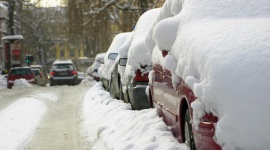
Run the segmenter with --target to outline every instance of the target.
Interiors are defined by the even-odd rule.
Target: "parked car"
[[[58,85],[59,84],[74,85],[78,84],[78,73],[75,67],[75,66],[71,60],[55,60],[53,64],[50,73],[50,86]]]
[[[119,49],[120,49],[117,57],[112,67],[111,68],[111,72],[110,89],[110,93],[113,98],[117,98],[123,100],[125,101],[123,102],[129,103],[129,98],[127,97],[127,93],[123,93],[121,81],[121,76],[125,75],[124,74],[125,67],[126,63],[124,64],[119,65],[119,60],[123,61],[123,58],[126,58],[127,60],[127,55],[128,49],[130,46],[133,35],[133,32],[130,32],[130,33],[126,39],[123,45],[121,45]]]
[[[45,79],[44,79],[42,74],[40,70],[38,69],[31,69],[32,71],[35,75],[35,79],[37,83],[37,85],[44,86],[46,85],[46,83]]]
[[[86,73],[87,76],[92,77],[93,77],[93,74],[92,69],[93,63],[91,66],[87,68]]]
[[[109,87],[110,87],[109,83],[111,76],[111,72],[109,71],[113,71],[110,69],[114,63],[119,51],[120,47],[125,41],[125,40],[128,36],[130,32],[125,32],[127,33],[121,33],[116,35],[113,40],[111,44],[104,57],[104,63],[99,70],[101,75],[101,80],[103,85],[105,89],[105,90],[109,91]]]
[[[92,75],[95,81],[100,81],[100,76],[98,72],[98,71],[102,64],[104,64],[104,59],[105,53],[100,53],[96,55],[95,60],[93,64],[89,70],[88,72]]]
[[[36,78],[38,78],[37,83],[38,85],[47,86],[45,85],[49,82],[48,77],[47,70],[45,66],[41,65],[31,65],[30,68],[32,69],[36,76]],[[37,68],[39,71],[36,71]]]
[[[237,39],[235,35],[241,34],[239,29],[246,25],[237,21],[239,17],[244,20],[247,19],[240,16],[254,11],[243,11],[243,8],[252,8],[248,1],[242,1],[238,3],[231,3],[227,1],[222,1],[222,6],[213,1],[203,2],[198,0],[184,1],[185,5],[180,0],[177,6],[172,0],[167,0],[162,8],[162,11],[167,13],[160,14],[156,23],[151,30],[146,40],[148,51],[151,56],[153,66],[153,70],[149,75],[149,81],[148,98],[151,106],[157,109],[159,114],[168,126],[172,127],[172,132],[177,139],[182,143],[186,143],[189,149],[194,150],[211,150],[232,149],[250,149],[245,144],[234,147],[237,139],[246,139],[246,133],[250,133],[251,129],[244,130],[242,125],[240,130],[245,136],[241,138],[234,138],[230,134],[229,138],[223,133],[221,138],[218,137],[222,131],[233,133],[239,131],[232,129],[240,125],[234,126],[236,120],[244,118],[233,116],[235,120],[228,122],[220,128],[216,128],[231,116],[225,113],[225,108],[229,106],[230,113],[235,109],[237,113],[241,111],[241,107],[237,107],[238,97],[232,101],[228,99],[239,94],[235,88],[233,93],[230,89],[235,87],[242,90],[243,87],[236,87],[235,82],[229,82],[226,79],[236,75],[234,73],[246,67],[240,65],[239,69],[228,69],[242,63],[240,59],[247,56],[236,57],[237,64],[232,63],[232,59],[235,52],[240,55],[239,51],[243,51],[243,45],[254,45],[246,41],[246,38]],[[222,143],[230,139],[233,139],[233,143]],[[235,29],[233,27],[240,23],[242,27]],[[243,33],[249,33],[258,29],[254,29],[248,30]],[[227,116],[220,122],[219,123],[220,116]],[[245,108],[247,104],[244,100],[242,104]],[[261,145],[258,145],[259,148],[252,147],[251,149],[260,149]],[[216,15],[216,10],[223,10]],[[247,116],[248,120],[248,125],[251,117]],[[251,78],[243,79],[247,82]],[[221,100],[226,103],[217,103]],[[255,92],[251,90],[252,96]],[[257,49],[253,49],[257,54]],[[257,116],[261,116],[260,112]],[[228,7],[224,8],[225,4]],[[258,101],[256,99],[251,101]]]
[[[16,68],[11,68],[8,74],[7,79],[7,88],[11,89],[14,84],[14,81],[18,79],[22,79],[20,78],[26,79],[29,83],[34,84],[36,84],[35,76],[31,69],[29,68],[31,67],[14,67]]]
[[[140,17],[136,25],[132,39],[128,51],[127,57],[127,61],[124,74],[121,78],[123,89],[123,93],[128,93],[127,99],[128,97],[130,102],[133,109],[138,110],[149,108],[149,105],[146,93],[145,92],[149,80],[148,78],[148,74],[151,70],[151,60],[147,56],[147,50],[145,46],[144,41],[146,37],[148,32],[154,23],[155,20],[160,11],[160,7],[156,9],[153,9],[146,12]],[[120,58],[120,64],[124,64],[125,58]],[[125,65],[120,65],[123,66]]]

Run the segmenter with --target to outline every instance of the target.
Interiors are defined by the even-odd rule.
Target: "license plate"
[[[67,73],[65,72],[61,73],[58,74],[60,75],[67,75]]]

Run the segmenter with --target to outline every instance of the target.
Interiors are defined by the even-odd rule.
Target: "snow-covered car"
[[[268,0],[260,0],[255,2],[250,0],[229,1],[225,0],[217,1],[212,0],[208,1],[192,0],[180,1],[179,5],[171,5],[170,10],[180,10],[180,13],[164,18],[157,23],[149,37],[153,36],[153,40],[145,41],[150,44],[154,41],[156,45],[152,46],[148,46],[149,53],[152,54],[153,70],[150,74],[149,99],[167,124],[172,127],[173,132],[180,142],[185,142],[192,149],[202,150],[217,149],[231,150],[232,149],[269,149],[269,141],[270,128],[265,126],[269,122],[267,119],[270,112],[270,102],[268,98],[270,95],[266,90],[269,86],[268,80],[270,76],[270,72],[265,71],[270,69],[269,63],[270,35],[270,4]]]
[[[123,63],[124,60],[127,60],[127,55],[128,49],[130,46],[133,35],[133,32],[130,32],[123,45],[121,45],[118,55],[112,67],[111,66],[111,71],[110,90],[110,94],[113,98],[117,98],[123,100],[125,101],[123,102],[129,103],[128,96],[127,98],[127,93],[123,93],[121,81],[121,76],[124,76],[126,61]]]
[[[114,63],[119,51],[120,47],[125,41],[125,40],[128,36],[130,32],[126,32],[124,33],[120,33],[115,36],[111,44],[104,57],[104,65],[102,65],[100,69],[101,75],[101,76],[102,83],[104,87],[108,92],[109,90],[109,83],[111,76],[111,69],[110,69]]]
[[[55,60],[53,64],[50,73],[50,86],[52,86],[60,84],[74,85],[78,84],[78,73],[75,67],[75,66],[71,60]]]
[[[89,77],[93,77],[92,68],[92,64],[91,66],[87,68],[86,73]]]
[[[30,68],[31,67],[14,67],[16,68],[11,68],[8,74],[7,79],[7,88],[11,89],[14,84],[15,80],[20,79],[24,79],[28,82],[32,84],[36,84],[35,75]]]
[[[147,94],[146,96],[145,90],[148,84],[148,73],[152,70],[151,65],[152,67],[151,61],[147,56],[147,50],[145,46],[144,41],[146,37],[148,32],[154,23],[155,20],[160,11],[160,8],[156,8],[158,9],[153,9],[146,12],[141,16],[137,22],[134,32],[127,55],[128,57],[125,69],[124,76],[121,76],[122,80],[123,90],[127,90],[122,92],[128,94],[128,96],[129,100],[133,109],[139,110],[142,109],[149,108],[149,104],[147,98]],[[126,61],[123,59],[119,60],[122,61]]]
[[[98,53],[95,58],[95,59],[94,63],[90,66],[90,68],[88,72],[89,73],[93,76],[94,80],[98,81],[100,80],[100,76],[98,72],[98,71],[102,64],[104,64],[104,59],[105,53]]]

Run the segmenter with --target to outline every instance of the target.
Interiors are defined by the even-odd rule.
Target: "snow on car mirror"
[[[99,59],[99,63],[102,64],[104,64],[104,58],[100,58],[102,59]]]
[[[120,58],[119,63],[120,66],[126,66],[127,60],[127,58]]]
[[[108,56],[109,59],[114,60],[115,60],[118,55],[118,53],[110,53]]]

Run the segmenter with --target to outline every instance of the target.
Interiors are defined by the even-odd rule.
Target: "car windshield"
[[[66,69],[73,70],[74,69],[72,64],[55,64],[53,67],[54,70],[59,69]]]
[[[31,73],[30,69],[14,69],[11,71],[11,75],[30,75]]]
[[[34,69],[31,71],[33,71],[35,75],[40,75],[40,71],[38,69]]]

